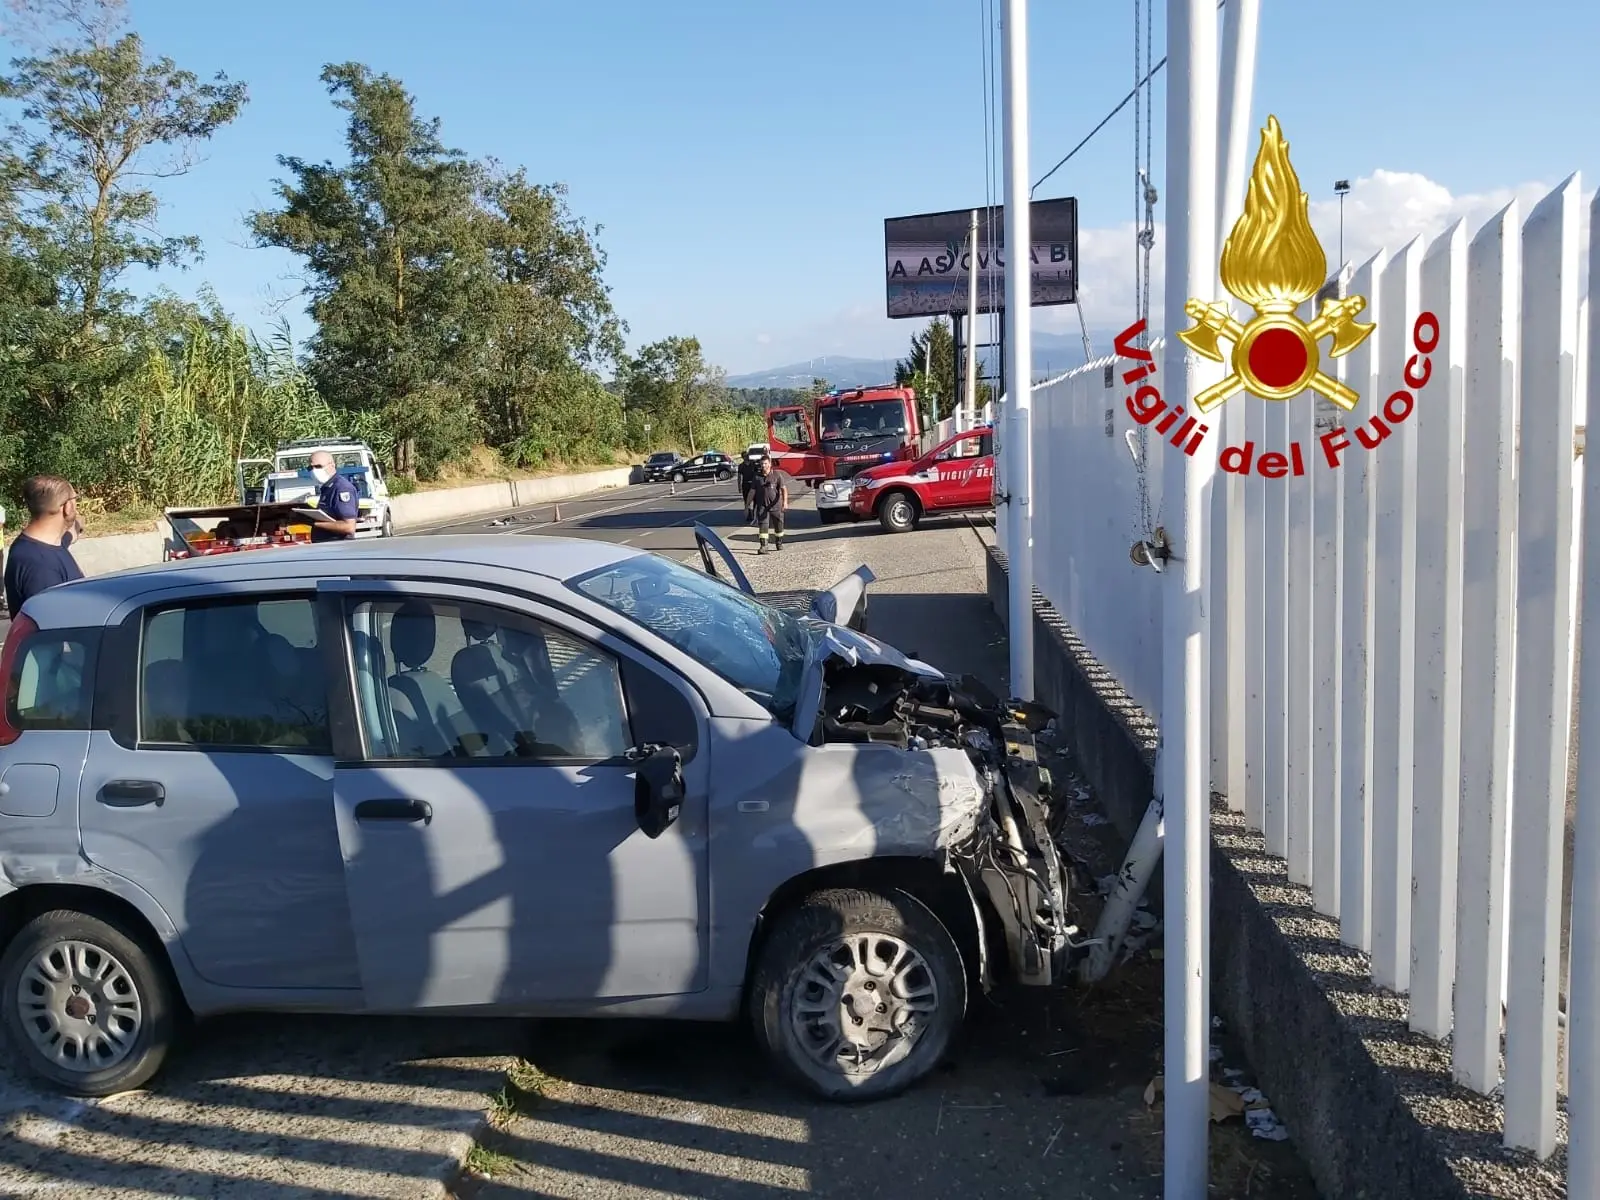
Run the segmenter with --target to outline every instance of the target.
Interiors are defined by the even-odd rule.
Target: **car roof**
[[[89,577],[54,587],[28,601],[27,613],[49,628],[99,624],[112,608],[163,583],[204,585],[323,578],[372,569],[364,564],[381,562],[415,564],[422,575],[442,565],[511,569],[562,581],[647,553],[636,548],[592,539],[534,535],[471,534],[360,539],[288,548],[251,551],[147,565]]]

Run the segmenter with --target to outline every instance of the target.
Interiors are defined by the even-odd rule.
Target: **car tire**
[[[879,500],[877,512],[879,522],[886,531],[892,533],[900,533],[909,531],[915,528],[920,518],[916,503],[909,494],[903,491],[895,491]]]
[[[724,469],[720,469],[717,473],[716,477],[719,482],[725,482],[733,478],[733,472]]]
[[[836,509],[817,509],[818,514],[821,524],[833,524],[839,522],[846,515],[843,511]]]
[[[379,537],[390,538],[394,537],[394,526],[392,514],[386,513],[382,525]]]
[[[966,1016],[967,972],[957,943],[935,913],[909,894],[898,891],[827,890],[813,894],[779,916],[761,948],[750,988],[749,1010],[756,1037],[777,1069],[793,1084],[815,1096],[832,1101],[855,1102],[882,1099],[909,1088],[939,1066]],[[861,997],[888,994],[887,1004],[905,1004],[895,993],[910,990],[932,1007],[916,1015],[920,1025],[909,1040],[901,1036],[869,1037],[881,1059],[868,1071],[852,1072],[842,1063],[829,1038],[828,1017],[856,1011]],[[892,977],[902,987],[874,988],[879,978],[863,969],[863,953],[878,962],[910,963]],[[883,1018],[905,1028],[908,1005]]]
[[[0,1023],[11,1046],[13,1060],[58,1090],[85,1097],[102,1097],[140,1087],[160,1070],[176,1037],[181,1003],[158,950],[114,917],[98,917],[72,910],[56,910],[35,917],[18,932],[0,958]],[[80,1023],[79,1028],[107,1028],[104,1022],[114,1016],[123,1029],[133,1025],[131,1040],[123,1054],[99,1068],[67,1065],[48,1052],[47,1041],[64,1017]],[[44,988],[41,966],[47,963],[69,973],[75,960],[85,972],[105,971],[100,983],[115,989],[109,996],[91,991],[88,974],[82,975],[82,990],[61,995],[61,1009],[54,1011]],[[77,1012],[68,1007],[81,999],[88,1012]]]
[[[687,478],[684,472],[680,471],[674,473],[671,478],[673,483],[678,484],[685,483]]]

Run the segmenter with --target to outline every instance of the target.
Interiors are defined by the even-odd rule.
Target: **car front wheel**
[[[914,528],[918,518],[916,505],[905,492],[895,492],[884,498],[879,504],[878,513],[880,523],[886,531],[893,533],[905,532]]]
[[[382,525],[380,537],[394,537],[394,524],[391,514],[386,513]]]
[[[832,890],[813,894],[778,918],[761,950],[752,985],[749,1009],[757,1037],[774,1064],[794,1083],[823,1099],[861,1102],[891,1096],[911,1086],[938,1066],[966,1016],[967,974],[956,941],[930,909],[906,893]]]
[[[678,471],[673,474],[671,478],[673,483],[677,484],[686,482],[686,476],[684,472]]]
[[[37,916],[18,932],[0,959],[0,1017],[15,1060],[56,1088],[70,1094],[99,1097],[137,1088],[157,1074],[175,1037],[177,1001],[168,976],[144,941],[113,920],[62,909]]]

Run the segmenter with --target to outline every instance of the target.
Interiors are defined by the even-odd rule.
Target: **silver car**
[[[7,694],[0,732],[0,1013],[14,1058],[63,1091],[98,1096],[139,1086],[159,1070],[183,1017],[239,1010],[748,1018],[765,1050],[790,1079],[824,1098],[870,1098],[901,1090],[935,1067],[961,1022],[971,993],[1001,974],[1039,985],[1062,977],[1077,950],[1033,741],[1042,713],[994,700],[853,630],[870,573],[857,572],[796,616],[704,571],[622,546],[561,537],[398,538],[208,558],[81,580],[31,598],[13,622],[0,659]]]

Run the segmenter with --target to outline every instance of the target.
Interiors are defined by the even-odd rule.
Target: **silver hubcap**
[[[911,515],[909,504],[902,500],[891,501],[890,515],[892,523],[899,525],[908,523]]]
[[[16,1000],[21,1023],[38,1052],[56,1066],[83,1073],[113,1068],[126,1058],[135,1046],[143,1021],[142,999],[128,970],[115,956],[98,946],[80,941],[57,942],[37,954],[22,972]]]
[[[905,1058],[933,1019],[939,1000],[937,984],[924,958],[902,940],[884,934],[859,934],[837,940],[819,951],[802,969],[792,987],[791,1020],[793,1032],[806,1055],[825,1070],[857,1076],[868,1076]]]

